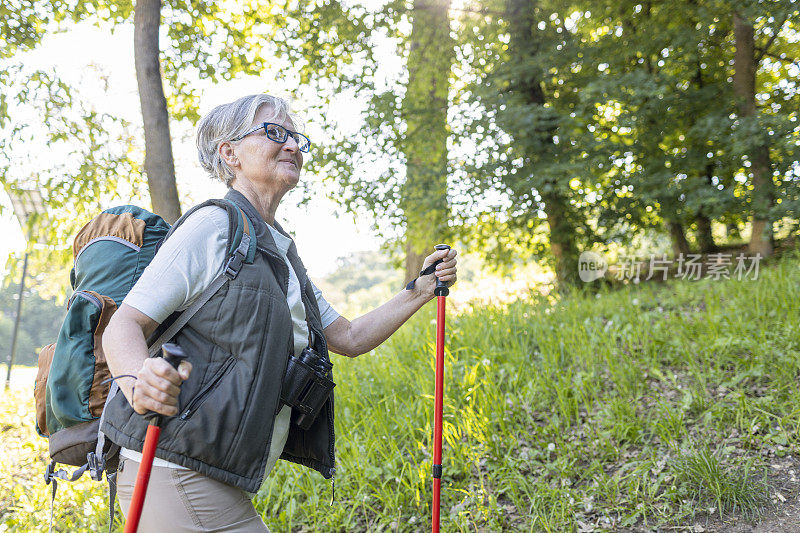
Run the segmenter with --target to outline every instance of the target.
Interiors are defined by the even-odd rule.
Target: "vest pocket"
[[[189,403],[181,414],[179,418],[184,421],[190,418],[219,384],[225,376],[236,363],[236,357],[230,356],[223,364],[213,377],[209,381]]]

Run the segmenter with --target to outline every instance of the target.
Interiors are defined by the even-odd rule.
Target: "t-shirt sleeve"
[[[323,296],[321,291],[314,283],[309,280],[311,282],[320,312],[322,329],[326,328],[337,319],[340,315],[327,301]]]
[[[160,324],[174,312],[186,309],[221,273],[225,261],[228,227],[228,216],[225,210],[215,206],[208,206],[197,211],[185,220],[163,244],[123,302],[135,308]]]

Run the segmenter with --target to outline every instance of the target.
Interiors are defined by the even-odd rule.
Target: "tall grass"
[[[444,418],[443,528],[448,531],[553,531],[642,529],[680,524],[699,517],[735,514],[754,519],[767,508],[770,489],[765,473],[773,458],[798,451],[798,406],[800,259],[795,256],[773,264],[757,281],[711,281],[646,284],[598,294],[574,294],[558,299],[544,296],[448,317]],[[375,352],[356,359],[335,359],[336,387],[337,470],[334,502],[330,483],[300,467],[281,463],[256,496],[256,505],[273,531],[424,531],[430,527],[434,311],[430,305]],[[43,452],[42,441],[31,434],[30,401],[14,409],[11,396],[3,396],[4,448],[9,435],[17,443],[2,465],[1,516],[9,530],[41,529],[47,518],[47,489],[39,483]],[[65,530],[101,529],[105,518],[102,485],[86,483],[59,495],[58,513]]]

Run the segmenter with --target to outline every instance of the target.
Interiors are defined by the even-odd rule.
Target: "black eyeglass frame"
[[[289,135],[291,135],[297,144],[300,151],[306,153],[310,152],[311,143],[310,139],[306,136],[296,131],[289,130],[280,124],[269,122],[265,122],[257,127],[231,140],[232,141],[238,141],[251,134],[261,129],[264,129],[266,137],[274,142],[281,143],[285,143],[288,139]],[[284,132],[282,138],[275,138],[269,135],[268,130],[268,126],[275,126]],[[302,139],[306,143],[301,143]],[[305,144],[305,149],[303,149],[304,144]]]

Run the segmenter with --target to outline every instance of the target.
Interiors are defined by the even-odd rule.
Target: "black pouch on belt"
[[[328,377],[333,365],[320,356],[317,352],[309,347],[305,347],[299,357],[290,356],[283,382],[281,400],[287,405],[292,406],[292,423],[304,430],[309,430],[336,384]]]

